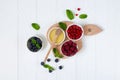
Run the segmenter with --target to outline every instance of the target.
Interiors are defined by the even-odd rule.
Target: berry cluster
[[[41,49],[42,45],[42,40],[41,42],[40,38],[36,37],[32,37],[28,40],[27,45],[28,49],[33,52],[36,52]]]
[[[62,53],[67,56],[71,56],[75,55],[78,51],[77,46],[77,44],[70,40],[66,42],[62,45]]]
[[[73,25],[69,27],[67,31],[68,37],[71,39],[75,39],[73,40],[79,39],[82,35],[83,32],[81,28],[77,25]]]

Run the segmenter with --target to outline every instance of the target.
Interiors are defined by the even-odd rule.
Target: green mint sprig
[[[61,22],[57,23],[60,25],[58,26],[64,30],[66,30],[67,26],[65,23]]]
[[[74,18],[74,14],[71,10],[67,9],[66,12],[67,17],[71,20],[75,19]]]
[[[59,51],[55,48],[53,48],[53,52],[55,57],[61,58],[65,57],[63,55],[59,53]]]
[[[44,64],[43,67],[49,69],[47,70],[52,70],[52,71],[56,69],[54,68],[48,64]]]
[[[42,46],[38,43],[37,42],[33,37],[31,40],[32,44],[34,44],[39,50]]]
[[[84,19],[88,17],[88,15],[86,14],[80,14],[79,17],[80,19]]]
[[[39,30],[40,28],[39,24],[35,23],[30,24],[32,25],[32,26],[35,30]]]

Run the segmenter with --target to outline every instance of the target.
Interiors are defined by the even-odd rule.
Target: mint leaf
[[[61,22],[57,23],[60,25],[58,26],[64,30],[66,30],[67,26],[65,23]]]
[[[39,50],[41,47],[37,42],[36,46]]]
[[[32,44],[36,44],[37,42],[33,37],[31,40]]]
[[[80,17],[79,18],[83,19],[87,18],[87,14],[82,14],[78,16]]]
[[[39,24],[35,23],[30,24],[32,25],[32,26],[35,30],[39,30],[40,28]]]
[[[75,19],[74,18],[74,15],[72,11],[68,9],[67,8],[66,13],[67,17],[71,20]]]
[[[44,68],[48,68],[50,70],[55,70],[53,67],[48,64],[44,64],[43,66]]]
[[[59,53],[59,51],[55,48],[53,48],[54,56],[59,58],[63,58],[63,55]]]

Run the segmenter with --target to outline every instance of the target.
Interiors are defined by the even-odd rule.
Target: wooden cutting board
[[[68,57],[63,55],[63,54],[60,49],[61,49],[61,45],[66,41],[69,40],[66,35],[66,31],[64,31],[65,33],[65,37],[66,37],[64,41],[64,42],[59,45],[58,45],[55,47],[59,50],[60,54],[61,54],[65,57],[63,57],[63,59]],[[50,42],[48,35],[49,37],[48,33],[51,29],[55,27],[59,27],[59,24],[57,23],[55,24],[54,24],[48,29],[47,34],[47,38],[50,44],[52,45],[51,40]],[[78,52],[77,53],[81,50],[82,46],[82,40],[81,39],[77,41],[74,42],[78,45]],[[66,21],[60,21],[66,24],[68,28],[68,25],[74,24],[72,23],[74,22]]]

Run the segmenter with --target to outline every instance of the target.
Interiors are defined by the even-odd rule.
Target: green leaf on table
[[[39,30],[40,28],[39,24],[35,23],[30,24],[32,25],[32,26],[35,30]]]
[[[74,15],[72,11],[68,9],[67,8],[66,13],[67,17],[71,20],[75,19],[74,18]]]
[[[67,26],[65,23],[61,22],[57,23],[60,25],[58,26],[64,30],[66,30]]]
[[[43,66],[44,68],[48,68],[50,70],[55,70],[55,68],[54,68],[48,64],[44,64]]]
[[[84,19],[87,18],[87,14],[80,14],[79,17],[80,19]]]
[[[53,48],[53,52],[55,57],[62,58],[63,58],[63,55],[59,53],[59,51],[55,48]]]

